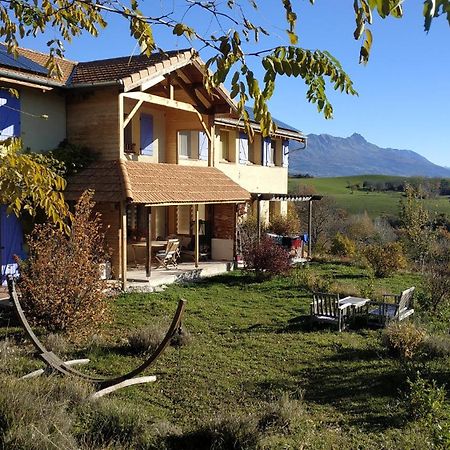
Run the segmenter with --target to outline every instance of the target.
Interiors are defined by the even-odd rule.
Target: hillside
[[[372,192],[356,191],[352,193],[347,186],[353,184],[362,184],[363,180],[374,182],[385,182],[394,178],[390,176],[370,175],[363,175],[359,176],[354,176],[330,178],[289,178],[289,189],[290,193],[297,193],[304,190],[306,186],[318,194],[333,198],[339,208],[346,209],[349,213],[356,214],[367,212],[371,217],[384,216],[397,216],[399,211],[399,203],[402,196],[402,192]],[[424,204],[433,216],[442,213],[450,215],[450,202],[448,196],[441,196],[424,200]]]
[[[318,135],[312,134],[308,135],[308,146],[306,150],[296,150],[299,144],[292,141],[290,149],[289,171],[291,175],[308,173],[316,177],[326,177],[347,176],[365,174],[378,174],[400,176],[450,177],[450,169],[432,163],[422,156],[411,150],[401,150],[389,148],[382,148],[366,141],[361,135],[355,133],[351,136],[346,138],[336,137],[325,134]]]

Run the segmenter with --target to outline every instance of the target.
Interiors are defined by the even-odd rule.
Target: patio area
[[[230,261],[205,261],[199,263],[197,268],[194,262],[187,262],[179,263],[177,268],[164,269],[164,268],[152,269],[150,278],[147,278],[145,267],[133,268],[128,268],[127,273],[127,291],[142,292],[151,292],[157,287],[178,282],[196,280],[221,274],[233,270],[234,263]]]

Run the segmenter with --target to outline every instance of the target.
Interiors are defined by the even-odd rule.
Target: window
[[[230,161],[229,140],[229,133],[226,131],[221,130],[223,131],[220,131],[221,153],[221,157],[223,160]]]
[[[200,142],[201,138],[201,133],[197,130],[183,130],[178,132],[178,154],[180,159],[199,159],[200,146],[203,142]]]
[[[271,140],[271,142],[268,154],[268,165],[275,165],[276,147],[276,142],[275,140]]]

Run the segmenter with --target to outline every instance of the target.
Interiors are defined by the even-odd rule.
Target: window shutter
[[[149,114],[142,113],[140,116],[140,146],[142,155],[151,156],[153,155],[153,116]]]
[[[269,137],[265,137],[267,138],[262,139],[262,165],[264,166],[268,166],[269,162],[270,153],[271,147],[271,138]]]
[[[21,130],[20,129],[20,99],[16,97],[6,90],[4,89],[0,89],[0,141],[2,141],[12,137],[20,137]]]
[[[242,164],[247,164],[248,160],[248,148],[249,146],[248,141],[248,137],[246,133],[241,132],[239,135],[239,162]]]
[[[207,161],[208,159],[208,147],[209,145],[208,138],[205,132],[201,131],[200,130],[198,137],[199,145],[199,149],[198,153],[199,155],[199,159],[202,160]]]
[[[289,140],[283,140],[282,143],[282,165],[287,168],[289,163]]]

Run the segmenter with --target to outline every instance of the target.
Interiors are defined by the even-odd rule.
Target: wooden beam
[[[142,83],[140,87],[140,91],[145,91],[150,88],[164,81],[165,77],[161,75],[159,76],[158,76]]]
[[[209,140],[209,142],[212,141],[212,138],[209,127],[208,126],[203,119],[203,116],[198,112],[197,111],[197,115],[202,126]]]
[[[308,206],[308,258],[311,259],[312,255],[312,239],[311,235],[312,229],[312,209],[313,201],[309,199]]]
[[[205,105],[198,96],[195,90],[179,76],[174,74],[174,78],[181,87],[196,105],[198,106],[199,110],[203,109],[203,113],[207,113],[208,109],[211,105],[212,104]]]
[[[151,247],[152,239],[152,213],[151,206],[146,206],[145,208],[146,212],[147,224],[146,249],[146,274],[147,278],[150,278],[151,274],[151,255],[152,245]]]
[[[143,100],[139,100],[138,102],[133,108],[123,123],[123,128],[125,128],[139,109],[143,103],[144,102]]]
[[[199,233],[199,211],[198,204],[194,204],[195,224],[195,268],[198,268],[199,262],[200,249],[199,248],[200,244]]]
[[[194,113],[196,113],[200,111],[194,106],[188,103],[183,102],[169,99],[150,94],[138,92],[129,92],[121,95],[125,97],[143,101],[149,103],[155,104],[167,107]]]
[[[126,203],[121,201],[120,206],[121,223],[120,234],[120,245],[121,249],[120,253],[121,257],[121,273],[122,287],[125,291],[127,287],[127,224]]]
[[[215,165],[215,125],[214,116],[210,115],[209,117],[208,115],[208,123],[207,125],[210,132],[208,144],[208,166],[210,167],[214,167]]]
[[[119,123],[118,122],[119,130],[119,147],[120,157],[123,157],[124,153],[124,125],[123,127],[124,119],[124,94],[120,93],[118,98],[119,104],[119,115],[118,119]]]

